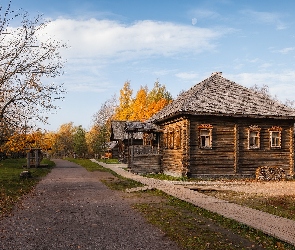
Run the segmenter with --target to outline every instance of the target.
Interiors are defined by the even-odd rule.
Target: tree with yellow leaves
[[[130,81],[126,81],[124,84],[123,88],[120,90],[119,105],[115,111],[114,119],[117,120],[129,120],[131,115],[132,115],[132,110],[131,106],[133,101],[132,99],[132,95],[133,91],[130,86]]]
[[[143,87],[141,86],[132,102],[131,107],[132,112],[129,118],[129,120],[138,121],[145,121],[148,117],[147,108],[148,110],[148,102],[147,97],[148,93],[148,89],[147,87]]]
[[[52,143],[50,139],[47,134],[39,130],[37,130],[29,133],[28,134],[24,133],[19,133],[15,132],[12,136],[10,136],[6,142],[2,147],[2,151],[7,152],[5,153],[11,154],[9,153],[25,152],[29,149],[35,148],[39,148],[46,151],[52,148]]]
[[[165,85],[161,85],[158,81],[156,81],[153,88],[148,94],[147,98],[148,106],[146,111],[147,113],[147,117],[149,118],[153,115],[155,114],[162,109],[167,105],[173,100],[171,95],[167,89],[166,89]]]
[[[97,125],[93,125],[90,130],[86,133],[86,140],[88,148],[88,151],[89,155],[94,156],[98,155],[100,152],[100,127]]]
[[[166,89],[165,85],[161,85],[158,81],[156,81],[152,90],[149,92],[147,87],[141,87],[134,98],[132,96],[132,90],[130,86],[130,82],[126,82],[120,92],[120,100],[119,105],[115,111],[114,120],[146,121],[146,120],[159,111],[172,101],[172,97],[168,90]]]
[[[74,152],[73,143],[73,135],[75,131],[75,129],[73,125],[73,122],[69,122],[71,123],[62,124],[59,129],[56,133],[52,147],[52,153],[59,156],[66,156],[70,155]]]

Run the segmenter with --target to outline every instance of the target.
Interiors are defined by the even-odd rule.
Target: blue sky
[[[52,22],[47,28],[48,34],[67,43],[70,48],[62,53],[67,62],[65,66],[65,74],[53,81],[63,82],[67,90],[64,101],[59,103],[60,108],[56,113],[49,116],[49,125],[42,128],[55,131],[63,123],[72,122],[89,130],[92,123],[92,117],[102,104],[114,94],[118,94],[126,80],[130,80],[132,88],[137,91],[141,85],[151,88],[156,80],[165,85],[175,98],[181,90],[186,90],[202,80],[210,76],[212,72],[221,71],[225,77],[247,87],[265,84],[269,86],[271,94],[276,96],[284,103],[286,99],[295,100],[295,18],[294,13],[295,1],[289,0],[280,1],[268,0],[197,0],[160,0],[78,0],[40,1],[34,0],[12,0],[12,8],[16,9],[21,7],[33,16],[41,13]]]

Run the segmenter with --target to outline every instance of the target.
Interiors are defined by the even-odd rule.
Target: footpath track
[[[232,219],[256,229],[295,246],[295,221],[277,216],[254,209],[243,206],[203,194],[199,192],[193,191],[181,185],[176,185],[172,182],[148,178],[128,172],[123,169],[128,166],[121,164],[107,164],[93,160],[92,161],[96,162],[105,167],[110,169],[124,177],[138,181],[151,188],[155,188],[180,199],[191,203],[197,206],[216,213],[228,218]]]
[[[121,250],[148,249],[152,250],[165,249],[177,250],[178,248],[175,243],[168,240],[164,233],[148,223],[140,214],[131,208],[130,204],[119,195],[119,193],[109,189],[98,180],[99,173],[88,172],[87,170],[77,164],[62,160],[55,160],[56,166],[36,187],[35,191],[24,199],[20,207],[16,207],[12,214],[0,220],[0,250],[35,250],[60,249],[64,250],[73,249],[90,249],[97,250],[117,249]]]

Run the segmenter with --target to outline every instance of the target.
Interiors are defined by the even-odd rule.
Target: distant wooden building
[[[162,169],[164,173],[177,176],[253,176],[257,168],[261,166],[275,166],[283,168],[287,174],[293,176],[294,172],[294,134],[295,110],[273,100],[262,94],[251,90],[225,78],[219,72],[213,74],[187,91],[182,93],[179,97],[156,114],[148,121],[158,125],[163,132],[161,141],[162,151]]]
[[[129,134],[125,131],[126,123],[128,121],[112,121],[111,124],[111,135],[110,139],[111,141],[115,141],[117,142],[118,158],[121,162],[127,163],[128,157],[128,144],[129,146],[131,139]],[[143,143],[143,137],[142,132],[137,132],[139,133],[133,133],[132,138],[132,143],[135,145],[142,145]]]
[[[160,132],[155,124],[150,123],[146,123],[134,121],[111,121],[111,141],[117,141],[119,151],[118,152],[119,160],[123,162],[128,163],[128,167],[134,172],[138,173],[142,173],[161,172],[161,164],[160,143],[159,145],[160,137]]]

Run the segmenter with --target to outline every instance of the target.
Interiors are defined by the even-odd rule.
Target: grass
[[[267,235],[257,230],[251,228],[245,225],[217,214],[198,207],[158,191],[147,191],[167,198],[165,203],[144,203],[136,204],[134,207],[142,213],[148,221],[161,229],[170,238],[177,242],[182,249],[252,249],[259,246],[266,249],[293,249],[295,247]]]
[[[209,195],[238,204],[246,206],[266,212],[272,214],[282,217],[290,219],[295,220],[295,195],[268,196],[259,195],[255,194],[248,194],[240,192],[230,191],[211,191],[205,194]]]
[[[30,171],[33,177],[25,179],[20,178],[20,173],[25,170],[22,166],[26,164],[26,159],[7,159],[0,162],[0,216],[10,212],[18,200],[24,195],[30,192],[39,181],[43,177],[49,173],[54,165],[52,161],[45,159],[40,163],[46,164],[49,166],[46,168],[31,168]]]
[[[101,180],[103,183],[111,189],[124,191],[131,188],[143,186],[144,185],[139,182],[135,181],[131,179],[125,178],[119,175],[115,172],[98,164],[93,162],[88,159],[80,159],[68,158],[66,159],[82,166],[88,170],[89,171],[95,171],[108,172],[114,176],[115,178],[108,179],[108,181],[106,180]]]
[[[165,234],[179,245],[183,249],[254,249],[258,247],[266,249],[295,249],[290,245],[240,223],[211,212],[175,198],[157,190],[150,190],[148,191],[136,192],[136,197],[142,197],[143,201],[134,205],[134,208],[142,213],[145,218],[151,223],[155,225],[162,230]],[[103,182],[110,188],[123,191],[129,188],[141,186],[141,184],[132,180],[121,177],[112,171],[104,168],[95,163],[89,163],[90,160],[75,159],[76,163],[83,166],[93,171],[97,170],[110,172],[116,178],[106,178]],[[144,201],[149,199],[145,199],[146,195],[161,197],[161,202],[156,202]],[[159,179],[180,180],[177,178],[171,178],[164,175],[149,175],[149,177],[155,177]],[[91,165],[90,169],[88,165]]]
[[[97,159],[97,161],[98,161],[109,164],[118,164],[121,163],[117,160],[119,159]]]
[[[92,172],[94,171],[109,172],[110,170],[105,168],[102,166],[96,163],[89,160],[90,159],[74,158],[66,158],[66,160],[70,161],[82,166],[88,171]]]
[[[178,181],[195,181],[187,177],[176,177],[167,175],[160,173],[158,174],[145,174],[144,176],[149,178],[153,178],[161,180]]]

